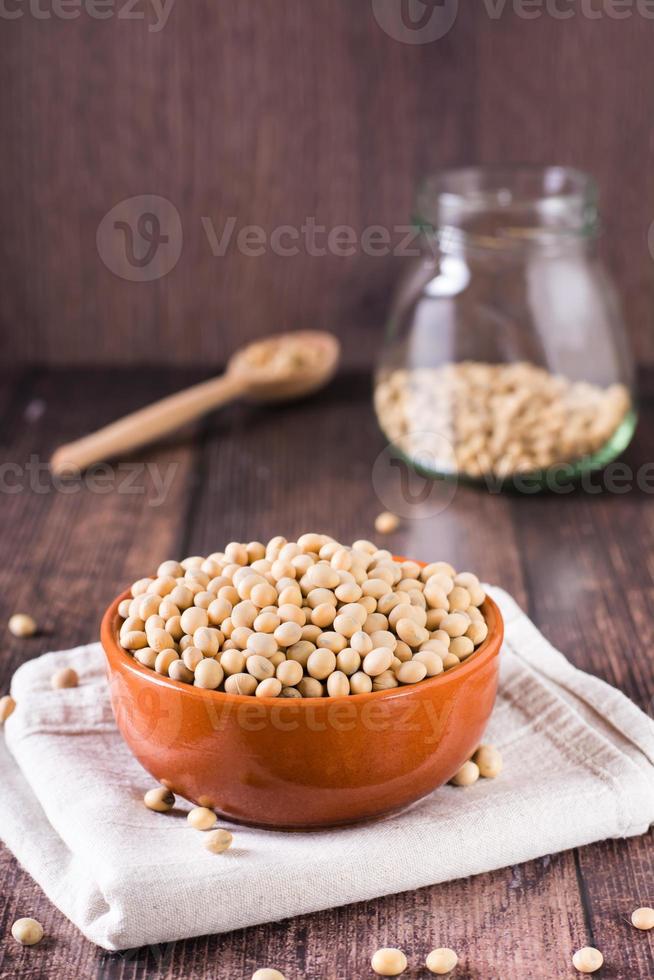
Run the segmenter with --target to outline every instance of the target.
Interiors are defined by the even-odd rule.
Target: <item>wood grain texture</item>
[[[14,363],[222,363],[240,340],[283,328],[312,327],[334,329],[343,338],[349,360],[367,361],[383,326],[389,293],[403,263],[392,256],[310,254],[305,244],[294,257],[271,252],[252,258],[231,245],[223,257],[213,256],[201,219],[211,219],[218,236],[231,216],[240,227],[255,223],[268,235],[284,224],[300,228],[308,216],[328,229],[347,223],[358,236],[371,224],[393,229],[408,222],[416,182],[426,173],[446,164],[503,161],[564,162],[587,168],[599,178],[607,227],[604,249],[625,296],[630,330],[640,360],[654,359],[651,323],[653,265],[646,238],[654,213],[654,191],[649,172],[654,94],[653,22],[635,14],[624,20],[586,17],[524,19],[512,3],[494,4],[502,16],[488,16],[493,4],[460,3],[455,25],[442,39],[428,44],[401,44],[378,27],[371,4],[336,0],[176,1],[165,28],[153,33],[154,20],[94,19],[83,13],[75,20],[21,18],[4,22],[0,38],[0,116],[4,137],[1,149],[0,327],[4,360]],[[185,234],[181,258],[172,272],[150,284],[121,280],[102,263],[96,247],[96,231],[103,216],[120,201],[140,194],[161,194],[177,207]]]
[[[5,636],[0,657],[0,690],[5,690],[18,663],[47,649],[75,645],[96,634],[100,611],[115,592],[167,556],[213,549],[225,541],[321,528],[346,539],[371,535],[374,518],[384,505],[384,484],[372,480],[373,464],[384,447],[370,405],[369,382],[360,374],[342,375],[321,398],[265,411],[249,405],[235,405],[208,418],[201,426],[125,462],[175,467],[169,491],[158,507],[153,483],[142,480],[145,493],[128,493],[116,485],[106,494],[88,485],[71,494],[27,488],[19,493],[1,493],[0,622],[18,608],[37,613],[45,633],[25,642]],[[248,980],[258,966],[277,966],[291,980],[364,980],[371,975],[368,958],[379,945],[401,945],[410,956],[412,978],[427,976],[418,966],[433,945],[451,944],[462,956],[456,976],[468,980],[572,980],[571,952],[592,940],[604,951],[611,980],[645,980],[652,976],[653,937],[637,933],[624,921],[636,905],[651,901],[654,866],[651,837],[600,844],[474,878],[224,935],[112,954],[91,947],[49,903],[4,848],[0,854],[0,978],[130,980],[216,977],[220,980]],[[450,505],[432,517],[404,521],[399,531],[384,542],[395,551],[419,558],[443,557],[475,569],[512,592],[549,636],[574,662],[616,684],[646,708],[654,694],[651,665],[646,653],[652,638],[653,572],[649,551],[653,530],[648,495],[497,496],[459,487]],[[19,375],[0,386],[2,459],[23,466],[33,455],[44,461],[57,443],[196,379],[199,374],[168,372],[49,372]],[[48,939],[40,947],[25,951],[6,938],[16,916],[34,914],[44,925]],[[635,466],[651,458],[654,403],[645,399],[639,436],[627,458]]]
[[[583,15],[581,4],[570,4],[577,14],[567,21],[544,15],[533,20],[505,14],[498,22],[490,21],[480,34],[478,44],[480,72],[486,83],[479,88],[479,158],[486,163],[519,160],[536,163],[549,159],[593,172],[598,182],[603,223],[602,252],[621,289],[628,324],[639,359],[652,361],[651,344],[653,258],[648,245],[648,233],[654,217],[654,187],[648,178],[646,160],[651,153],[651,108],[642,96],[643,85],[652,92],[654,65],[649,54],[654,36],[654,22],[635,13],[619,21],[605,14],[594,19]],[[599,1],[585,6],[598,12],[609,8]]]
[[[261,0],[255,3],[177,2],[165,30],[149,34],[150,22],[110,20],[37,21],[27,16],[5,24],[0,111],[6,136],[0,201],[8,219],[1,262],[0,317],[10,358],[50,362],[222,362],[239,339],[289,327],[335,327],[355,350],[358,325],[380,326],[374,306],[388,289],[389,259],[301,253],[292,258],[270,252],[256,259],[230,247],[225,258],[214,258],[201,222],[211,218],[219,235],[230,215],[242,226],[256,223],[268,234],[281,225],[300,227],[308,216],[327,228],[346,222],[359,232],[372,223],[388,227],[408,221],[415,180],[421,171],[459,158],[467,153],[467,134],[458,112],[473,96],[467,91],[455,101],[441,100],[436,138],[431,121],[434,94],[457,90],[457,48],[465,49],[473,17],[462,13],[457,42],[445,38],[437,53],[397,43],[379,28],[368,5],[335,0]],[[94,244],[98,224],[107,211],[124,198],[152,193],[164,196],[179,210],[184,230],[183,256],[173,273],[151,284],[119,280],[102,264]]]

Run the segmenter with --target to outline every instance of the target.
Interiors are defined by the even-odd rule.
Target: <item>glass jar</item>
[[[514,167],[510,168],[469,168],[442,172],[428,179],[418,193],[416,223],[419,229],[420,256],[412,261],[396,292],[375,382],[375,406],[381,428],[399,453],[423,473],[481,480],[510,480],[528,474],[544,486],[564,468],[571,477],[603,466],[627,447],[635,427],[633,368],[616,291],[597,255],[598,220],[595,185],[587,175],[564,167]]]

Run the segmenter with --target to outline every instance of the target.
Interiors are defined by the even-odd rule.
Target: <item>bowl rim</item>
[[[277,697],[255,697],[196,687],[157,673],[141,664],[119,645],[116,625],[118,606],[125,598],[131,598],[131,590],[127,589],[112,601],[102,617],[101,626],[101,641],[109,666],[113,669],[122,667],[137,677],[164,688],[182,691],[185,695],[205,700],[215,700],[220,704],[259,704],[266,707],[290,705],[324,705],[360,703],[366,700],[389,700],[400,697],[405,697],[418,689],[427,691],[442,686],[456,678],[464,679],[500,653],[504,636],[504,621],[499,607],[488,594],[481,607],[489,629],[488,635],[479,647],[460,666],[419,682],[385,690],[338,697],[320,697],[293,699],[284,699]],[[393,561],[401,562],[409,560],[423,568],[430,563],[394,556]]]

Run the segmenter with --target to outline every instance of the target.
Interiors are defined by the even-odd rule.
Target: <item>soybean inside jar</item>
[[[447,170],[428,179],[419,191],[415,221],[420,231],[420,256],[411,262],[396,292],[375,382],[375,407],[382,430],[400,454],[422,472],[485,481],[507,481],[530,474],[544,488],[563,473],[572,478],[601,467],[621,453],[631,440],[636,422],[633,387],[633,368],[617,293],[596,252],[599,226],[594,181],[582,172],[562,167],[513,167]]]

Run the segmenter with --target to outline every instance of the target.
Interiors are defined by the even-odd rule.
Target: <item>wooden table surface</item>
[[[99,614],[118,590],[168,557],[215,550],[226,542],[320,529],[344,540],[372,536],[374,516],[388,504],[385,476],[375,464],[385,445],[372,413],[369,381],[365,375],[345,374],[321,398],[268,411],[246,405],[233,407],[113,471],[111,479],[63,492],[53,487],[44,465],[55,446],[198,377],[189,373],[155,370],[148,372],[59,372],[5,376],[0,392],[2,452],[0,474],[0,619],[20,609],[34,613],[43,629],[37,638],[17,641],[4,632],[0,666],[0,693],[8,688],[13,670],[23,661],[50,649],[66,648],[97,637]],[[291,980],[363,980],[371,976],[369,957],[378,946],[400,945],[416,965],[432,945],[450,944],[460,952],[459,979],[545,980],[578,976],[569,964],[573,950],[588,943],[602,948],[607,962],[601,976],[633,980],[654,977],[654,936],[638,933],[627,923],[635,906],[654,903],[654,854],[651,834],[638,839],[605,842],[477,877],[224,935],[109,955],[93,946],[50,904],[5,848],[0,851],[0,978],[219,978],[247,980],[258,966],[277,966]],[[654,509],[647,489],[542,495],[498,495],[459,486],[448,506],[430,517],[416,511],[384,545],[419,559],[449,559],[510,590],[546,634],[574,663],[616,685],[651,714],[654,702],[653,631],[654,597]],[[637,438],[624,459],[634,469],[654,459],[654,402],[645,396]],[[48,939],[34,949],[20,949],[8,935],[13,920],[30,914],[42,921]],[[167,493],[158,493],[156,479],[167,481]],[[406,976],[428,975],[414,965]]]

